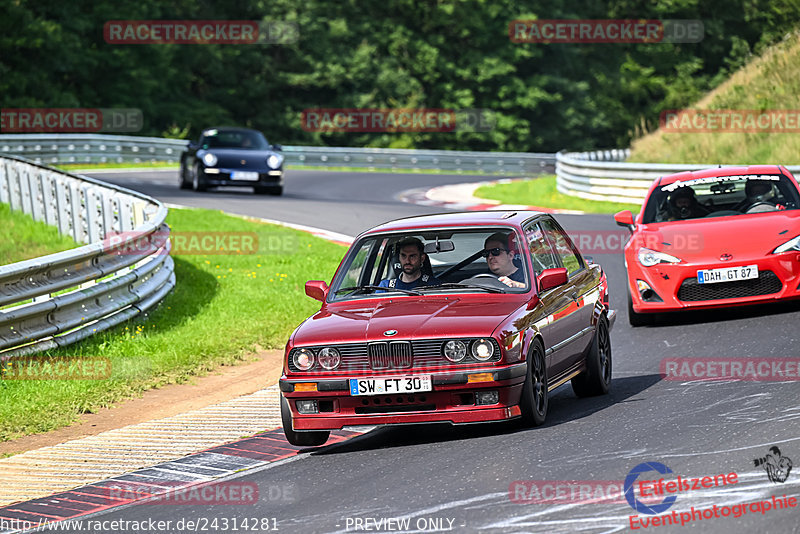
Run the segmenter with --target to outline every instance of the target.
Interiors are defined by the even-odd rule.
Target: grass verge
[[[42,222],[35,221],[29,216],[23,213],[12,211],[9,205],[0,202],[0,265],[5,265],[78,247],[80,245],[68,237],[60,235],[57,229]]]
[[[475,191],[474,195],[480,198],[497,200],[503,203],[528,205],[547,208],[577,210],[592,213],[614,213],[622,210],[629,209],[635,212],[639,211],[642,205],[588,200],[562,194],[556,188],[556,175],[547,175],[539,178],[482,186]]]
[[[213,232],[257,233],[258,253],[229,255],[195,254],[174,255],[177,285],[158,308],[143,316],[75,345],[49,353],[44,356],[108,358],[111,364],[111,378],[96,380],[0,380],[0,441],[7,441],[26,434],[43,432],[71,424],[83,413],[90,413],[148,389],[172,383],[182,383],[222,365],[237,364],[258,348],[282,348],[295,325],[319,308],[320,304],[304,295],[304,282],[309,279],[330,280],[345,251],[343,247],[292,229],[249,221],[210,210],[173,210],[166,218],[174,234]]]

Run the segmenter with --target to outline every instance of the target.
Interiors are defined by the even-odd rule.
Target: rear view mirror
[[[435,242],[427,243],[424,248],[424,252],[428,254],[440,252],[446,252],[453,251],[455,248],[453,241],[445,240],[440,241],[438,240]]]
[[[325,299],[328,293],[329,287],[327,283],[323,281],[307,281],[305,285],[305,291],[308,296],[316,300],[324,302]]]
[[[560,268],[546,269],[539,274],[537,278],[539,292],[543,292],[567,283],[568,281],[568,275],[567,268]]]
[[[633,213],[629,210],[624,210],[619,212],[614,215],[614,220],[616,221],[617,225],[625,227],[632,231],[634,230]]]

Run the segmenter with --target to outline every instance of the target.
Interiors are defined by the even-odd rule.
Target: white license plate
[[[724,282],[753,279],[758,279],[758,265],[747,265],[727,268],[700,270],[697,271],[697,275],[698,283],[703,284]]]
[[[259,181],[259,172],[240,171],[236,171],[231,173],[231,180],[254,181]]]
[[[415,376],[389,376],[378,378],[349,379],[350,391],[352,396],[360,396],[405,393],[432,391],[431,375],[417,375]]]

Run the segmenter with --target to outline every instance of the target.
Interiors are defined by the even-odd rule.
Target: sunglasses
[[[498,248],[494,248],[486,250],[486,249],[482,251],[482,256],[487,259],[490,254],[495,257],[499,256],[504,252],[508,252],[508,249]]]

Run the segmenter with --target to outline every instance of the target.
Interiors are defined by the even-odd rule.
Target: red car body
[[[632,235],[624,250],[628,282],[630,321],[635,326],[648,323],[655,313],[691,309],[718,308],[768,302],[800,297],[800,249],[789,247],[782,251],[777,249],[800,234],[800,207],[797,202],[798,183],[784,166],[759,165],[746,167],[729,167],[674,174],[660,178],[652,184],[642,211],[634,218],[629,210],[615,214],[616,223],[632,228]],[[709,187],[708,195],[696,197],[705,216],[679,220],[653,221],[652,198],[666,187],[676,191],[685,185],[695,189]],[[772,196],[773,202],[755,202],[748,214],[746,199],[733,204],[744,192],[748,181],[774,182],[779,198]],[[708,270],[738,271],[735,276],[752,267],[757,266],[758,278],[708,283]],[[673,256],[680,262],[665,261],[646,266],[638,257],[643,248]],[[699,270],[704,272],[702,284]],[[653,262],[652,256],[646,262]]]
[[[544,272],[528,272],[528,289],[509,293],[462,290],[436,291],[422,295],[372,294],[353,300],[336,300],[332,292],[344,275],[341,271],[359,249],[359,243],[378,236],[419,235],[468,229],[489,231],[500,229],[514,233],[517,240],[526,239],[523,229],[533,230],[552,224],[550,214],[519,212],[477,212],[416,217],[389,222],[359,235],[335,275],[330,289],[325,282],[307,282],[306,294],[322,301],[321,310],[298,326],[287,343],[281,381],[283,426],[291,443],[312,445],[324,443],[329,430],[350,426],[432,422],[469,423],[507,420],[521,416],[521,396],[526,383],[532,344],[545,350],[547,373],[544,389],[550,390],[568,381],[586,379],[587,359],[601,321],[606,336],[615,316],[609,309],[606,277],[599,265],[587,264],[569,241],[582,266],[568,277],[566,268],[554,268]],[[399,375],[430,375],[433,390],[422,393],[357,396],[350,392],[351,380],[367,377],[374,380]],[[348,364],[334,370],[313,369],[301,372],[293,363],[293,351],[305,347],[317,354],[325,347],[336,347]],[[450,340],[462,340],[466,343],[489,342],[498,350],[490,361],[453,363],[443,356],[443,344]],[[386,343],[410,344],[411,366],[391,364],[391,368],[377,369],[368,345]],[[317,400],[318,413],[299,413],[297,402]],[[478,406],[480,391],[496,392],[496,402]],[[532,266],[529,246],[519,247],[525,270]],[[610,343],[608,344],[608,380],[610,380]],[[437,277],[448,266],[439,266]]]

